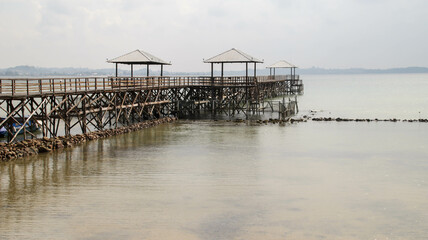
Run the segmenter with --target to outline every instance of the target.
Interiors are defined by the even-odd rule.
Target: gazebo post
[[[273,75],[275,78],[276,74],[276,68],[273,68],[273,72],[275,73]]]
[[[248,62],[246,62],[246,97],[248,100]]]
[[[149,64],[147,64],[147,77],[149,77]]]
[[[133,76],[133,64],[131,64],[131,79]]]
[[[211,63],[211,105],[212,109],[211,110],[213,114],[215,109],[215,107],[214,103],[215,104],[214,100],[215,96],[214,85],[214,73],[213,75],[214,67],[214,63]]]
[[[223,82],[224,70],[224,63],[221,63],[221,78]]]
[[[118,63],[115,64],[116,66],[115,76],[118,77]]]
[[[161,74],[160,74],[162,78],[163,74],[163,64],[161,64]]]
[[[258,63],[254,62],[254,76],[256,79],[256,64]]]

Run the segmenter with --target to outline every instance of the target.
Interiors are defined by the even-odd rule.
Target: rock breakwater
[[[0,143],[0,162],[5,162],[19,158],[36,155],[40,153],[50,152],[57,149],[69,148],[87,141],[110,137],[113,136],[132,132],[177,120],[175,117],[168,117],[159,119],[146,121],[135,124],[114,129],[109,129],[71,136],[67,137],[63,136],[51,138],[44,137],[37,139],[29,139],[14,143]]]
[[[269,124],[267,123],[274,124],[281,124],[294,123],[301,122],[305,122],[308,120],[305,118],[300,118],[294,119],[296,118],[275,119],[269,118],[270,119],[262,120],[249,120],[237,119],[233,120],[233,122],[238,123],[248,123],[246,122],[261,124]],[[227,122],[231,122],[231,120],[226,120]]]
[[[321,117],[319,118],[313,118],[310,120],[315,121],[324,121],[331,122],[329,121],[344,122],[419,122],[428,123],[428,119],[395,119],[397,118],[389,119],[377,119],[379,118],[371,119],[358,119],[341,118]]]

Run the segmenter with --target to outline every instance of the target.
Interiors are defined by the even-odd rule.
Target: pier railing
[[[286,80],[300,80],[300,76],[298,75],[286,75]]]
[[[153,89],[160,88],[183,87],[210,87],[214,86],[235,87],[256,86],[254,84],[266,82],[292,80],[288,75],[286,76],[267,76],[249,77],[243,76],[221,77],[216,77],[212,78],[208,76],[182,77],[91,77],[69,78],[30,78],[26,79],[20,78],[8,78],[0,79],[0,96],[12,97],[17,96],[21,97],[26,96],[42,95],[96,91],[105,91]]]
[[[281,81],[298,81],[299,79],[299,75],[270,75],[268,76],[258,76],[257,79],[258,82],[264,82]]]

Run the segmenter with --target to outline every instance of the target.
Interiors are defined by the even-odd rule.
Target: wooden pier
[[[267,99],[285,95],[302,93],[303,85],[298,75],[282,75],[284,76],[232,77],[96,77],[18,79],[0,79],[0,128],[4,127],[7,131],[7,142],[16,141],[19,132],[23,133],[24,138],[34,138],[34,134],[25,129],[25,125],[31,121],[40,123],[43,137],[55,137],[61,133],[68,137],[72,133],[85,133],[91,131],[118,127],[149,119],[159,118],[165,116],[175,116],[184,117],[197,115],[203,111],[209,111],[215,114],[225,114],[232,115],[242,113],[260,112],[263,102]],[[14,128],[14,123],[21,124],[19,129]]]
[[[115,77],[93,77],[18,79],[0,79],[0,128],[6,132],[8,142],[14,142],[19,134],[23,134],[23,139],[37,137],[26,128],[31,124],[40,124],[43,137],[56,137],[62,134],[66,136],[98,130],[117,128],[146,120],[170,116],[176,116],[182,118],[198,115],[202,112],[209,112],[213,115],[224,114],[231,116],[238,114],[248,115],[262,112],[266,109],[265,101],[274,97],[303,93],[303,83],[293,71],[297,67],[283,61],[268,67],[272,70],[279,68],[291,68],[290,75],[278,75],[256,76],[257,64],[264,62],[232,47],[232,49],[203,61],[211,65],[211,76],[193,77],[163,77],[163,66],[172,64],[144,51],[137,50],[107,61],[116,65],[116,72]],[[243,63],[247,68],[245,76],[232,77],[224,76],[224,64]],[[297,110],[297,103],[292,101],[287,104],[284,99],[277,109],[284,116],[290,115]],[[133,65],[147,65],[147,77],[133,77]],[[118,77],[118,64],[131,65],[131,77]],[[149,76],[149,65],[161,65],[161,76]],[[221,77],[214,77],[214,64],[221,64]],[[249,76],[248,64],[254,64],[254,76]]]

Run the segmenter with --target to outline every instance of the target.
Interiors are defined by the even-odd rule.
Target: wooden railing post
[[[12,82],[12,96],[14,96],[15,91],[15,87],[16,83],[14,82],[17,81],[13,79]]]

